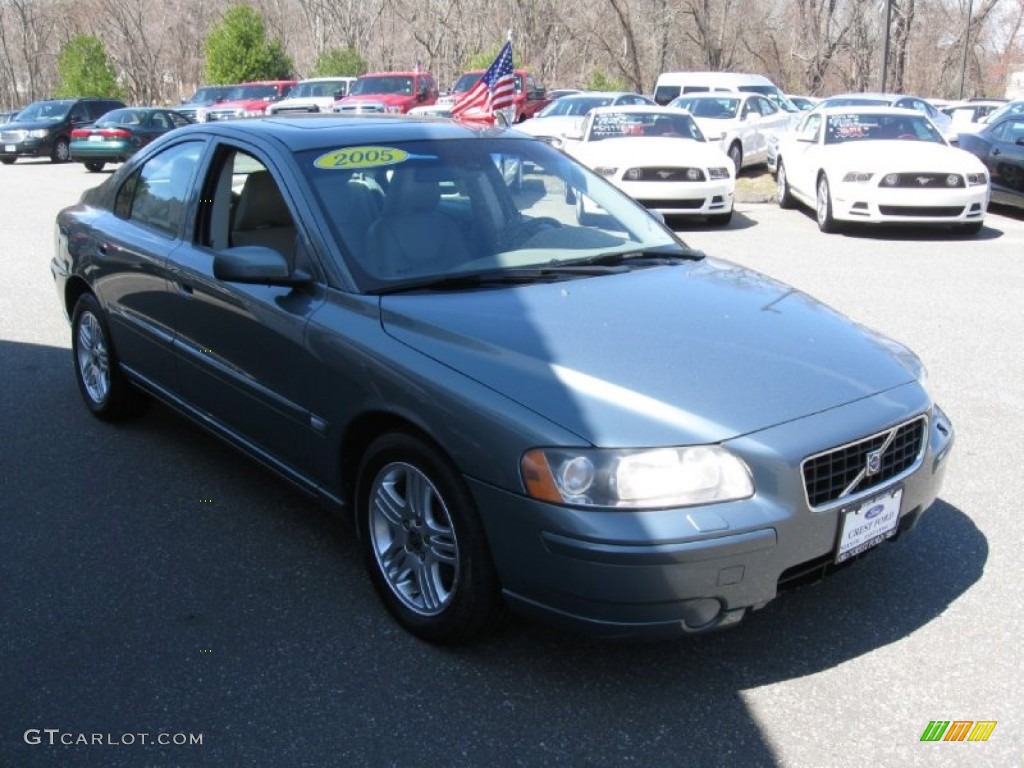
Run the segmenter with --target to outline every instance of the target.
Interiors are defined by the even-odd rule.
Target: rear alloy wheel
[[[70,157],[69,144],[67,139],[63,137],[58,137],[54,142],[51,153],[51,163],[64,163],[68,161]]]
[[[101,172],[105,165],[105,162],[101,161],[87,161],[83,163],[87,170],[91,172]]]
[[[115,420],[137,415],[143,408],[146,402],[144,395],[129,382],[120,371],[100,305],[92,294],[84,294],[75,305],[72,320],[72,349],[76,378],[82,396],[89,410],[97,417],[104,420]]]
[[[437,450],[417,438],[402,432],[380,436],[369,448],[360,468],[357,496],[357,513],[364,553],[374,587],[389,610],[401,625],[420,638],[438,644],[470,641],[490,628],[500,613],[501,603],[499,586],[474,501],[461,476]]]
[[[829,183],[826,175],[823,172],[819,177],[817,185],[816,210],[816,217],[819,229],[822,233],[834,233],[839,232],[840,228],[834,217]]]
[[[783,209],[790,209],[794,208],[796,203],[789,186],[785,166],[780,160],[777,166],[776,176],[777,194],[778,206]]]
[[[739,175],[742,165],[742,158],[743,156],[742,149],[739,143],[733,143],[728,150],[728,157],[732,160],[734,167],[735,175]]]

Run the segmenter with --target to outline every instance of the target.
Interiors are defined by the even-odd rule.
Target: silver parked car
[[[949,421],[927,392],[923,365],[909,350],[773,279],[690,249],[656,218],[601,177],[547,144],[508,130],[413,118],[324,116],[187,125],[147,146],[77,204],[58,214],[52,270],[61,307],[70,319],[75,377],[86,407],[102,420],[132,416],[150,396],[160,399],[305,490],[354,517],[371,579],[388,609],[408,631],[434,642],[467,641],[491,627],[504,606],[563,625],[609,636],[696,632],[734,624],[793,584],[828,573],[915,526],[939,493],[954,433]],[[574,201],[582,195],[601,213],[580,225]],[[508,162],[523,170],[512,181],[500,168]]]

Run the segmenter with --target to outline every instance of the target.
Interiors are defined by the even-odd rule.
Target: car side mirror
[[[1024,146],[1024,137],[1020,137],[1016,139],[1014,143],[1019,146]]]
[[[311,276],[300,270],[292,270],[285,256],[274,249],[264,246],[237,246],[216,252],[213,261],[213,274],[216,279],[235,283],[292,286],[306,285],[311,281]]]

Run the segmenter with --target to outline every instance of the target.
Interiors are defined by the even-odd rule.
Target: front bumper
[[[754,497],[743,501],[679,509],[624,512],[561,507],[538,502],[470,480],[508,603],[514,610],[574,630],[605,637],[658,636],[710,630],[736,624],[749,610],[763,607],[799,575],[817,568],[821,575],[833,565],[842,513],[850,500],[812,511],[807,502],[800,470],[800,461],[827,446],[841,446],[852,438],[890,427],[914,414],[902,407],[913,404],[929,416],[923,455],[914,470],[879,487],[902,487],[899,533],[911,528],[938,495],[954,435],[946,420],[924,400],[921,388],[911,385],[876,397],[730,441],[727,445],[751,464],[757,490]],[[878,488],[857,497],[872,498]]]
[[[733,210],[735,183],[732,179],[681,184],[645,181],[639,182],[628,182],[620,179],[613,181],[621,190],[648,209],[660,212],[664,215],[700,217],[728,213]]]
[[[52,139],[30,138],[17,142],[0,142],[0,157],[48,157],[52,150]]]
[[[989,188],[987,184],[963,188],[926,190],[888,189],[869,184],[847,183],[836,183],[832,191],[833,203],[833,215],[836,220],[877,224],[955,224],[982,221],[989,203]]]

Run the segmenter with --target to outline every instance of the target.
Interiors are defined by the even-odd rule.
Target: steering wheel
[[[506,226],[499,236],[496,243],[498,251],[514,250],[530,240],[534,236],[547,229],[561,228],[563,224],[551,216],[529,217],[520,215]]]

